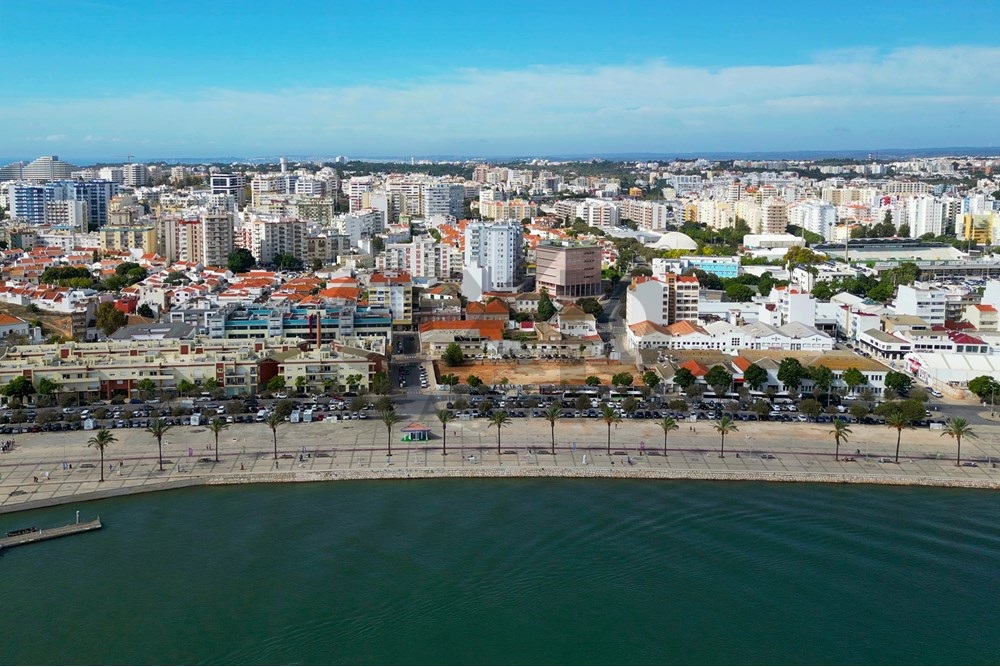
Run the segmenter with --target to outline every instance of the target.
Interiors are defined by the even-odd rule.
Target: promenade
[[[497,454],[496,431],[483,420],[451,422],[448,428],[448,456],[442,456],[441,424],[429,420],[433,438],[427,442],[401,443],[398,424],[393,433],[393,456],[388,457],[385,425],[379,420],[285,424],[278,429],[279,460],[275,463],[271,430],[263,424],[233,424],[219,436],[219,463],[214,460],[214,437],[205,427],[173,427],[163,440],[164,471],[158,470],[156,441],[143,429],[113,429],[118,441],[105,450],[104,482],[100,482],[100,454],[85,444],[95,431],[17,435],[14,450],[0,454],[0,514],[90,499],[203,484],[322,481],[385,478],[460,477],[608,477],[900,484],[1000,488],[1000,469],[992,464],[1000,459],[1000,424],[977,425],[977,439],[965,438],[962,448],[963,461],[977,461],[977,466],[955,466],[955,440],[931,429],[904,430],[899,465],[893,463],[897,431],[881,426],[851,425],[850,442],[841,445],[841,458],[854,457],[854,462],[836,461],[829,424],[738,422],[740,431],[726,436],[726,458],[719,458],[720,438],[710,422],[684,423],[668,436],[668,456],[663,455],[663,432],[654,421],[626,421],[611,429],[612,455],[607,455],[605,422],[598,420],[562,420],[556,424],[556,454],[551,454],[549,422],[537,418],[516,420],[501,432],[501,453]]]

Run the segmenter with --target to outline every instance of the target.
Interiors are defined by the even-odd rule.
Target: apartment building
[[[368,303],[370,308],[388,310],[392,316],[392,325],[394,329],[410,329],[413,323],[413,302],[412,295],[413,285],[411,277],[407,272],[389,274],[377,273],[370,276],[368,287]]]
[[[210,190],[213,195],[223,195],[231,197],[234,202],[241,208],[245,205],[246,201],[245,191],[246,183],[246,177],[242,174],[217,174],[211,174],[210,181]]]
[[[699,304],[698,297],[700,286],[695,276],[680,276],[670,273],[657,276],[638,276],[634,278],[626,293],[626,324],[630,326],[639,324],[647,321],[660,326],[667,326],[681,321],[693,323],[698,323]]]
[[[524,281],[524,263],[523,228],[520,222],[515,220],[493,222],[475,221],[468,224],[465,230],[463,293],[472,301],[478,300],[484,291],[490,292],[495,291],[505,292],[516,291]]]
[[[621,218],[631,220],[642,228],[656,231],[664,229],[672,222],[672,212],[671,207],[664,203],[631,199],[625,199],[620,202],[620,209],[619,213]]]
[[[794,204],[789,208],[790,222],[801,229],[820,235],[824,241],[832,241],[834,236],[834,229],[837,223],[837,211],[835,206],[825,202],[812,200]]]
[[[249,232],[251,254],[261,263],[271,263],[277,255],[290,254],[300,259],[306,257],[306,239],[308,235],[307,222],[303,220],[282,218],[272,219],[263,219],[259,218],[249,222],[246,227]]]
[[[919,317],[930,325],[944,325],[946,316],[947,295],[945,291],[927,283],[917,282],[912,285],[898,285],[894,308],[894,314],[899,315],[909,315]]]

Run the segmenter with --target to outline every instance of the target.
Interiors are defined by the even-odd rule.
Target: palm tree
[[[724,446],[725,436],[729,433],[734,432],[738,432],[738,426],[732,418],[728,416],[723,416],[713,425],[714,429],[721,434],[721,441],[720,458],[724,458]]]
[[[162,440],[166,433],[171,427],[164,418],[158,418],[153,421],[149,427],[144,430],[156,439],[158,446],[159,463],[160,471],[163,471],[162,446]]]
[[[435,412],[442,425],[443,431],[443,449],[442,454],[445,455],[447,454],[446,440],[447,436],[447,424],[455,419],[455,413],[447,409],[440,409]]]
[[[392,456],[391,446],[392,430],[393,426],[401,421],[401,417],[392,409],[388,409],[379,411],[380,418],[387,428],[387,442],[388,448],[387,455]]]
[[[276,431],[278,427],[284,423],[283,417],[276,412],[271,412],[263,423],[269,427],[272,432],[274,448],[274,459],[276,462],[278,458],[277,439]]]
[[[217,417],[209,423],[208,428],[214,435],[215,443],[215,462],[219,463],[218,445],[219,435],[221,431],[228,429],[228,424],[223,420]]]
[[[88,440],[87,445],[99,449],[101,459],[100,468],[101,472],[100,477],[100,482],[104,481],[103,469],[104,457],[104,451],[107,446],[117,442],[117,438],[107,429],[100,429],[95,436]]]
[[[670,431],[674,431],[679,429],[679,424],[671,417],[664,417],[662,421],[659,424],[664,434],[664,445],[663,450],[664,456],[667,456],[667,437]]]
[[[897,409],[886,417],[886,426],[897,429],[897,439],[895,457],[895,462],[898,464],[901,435],[902,429],[913,429],[911,421],[908,417]]]
[[[622,421],[620,416],[615,411],[614,407],[605,402],[601,406],[601,416],[607,426],[607,452],[610,457],[611,453],[610,443],[611,439],[611,428],[612,424],[616,424]]]
[[[511,424],[511,420],[507,412],[500,410],[495,410],[489,418],[489,425],[497,427],[497,448],[498,456],[501,452],[501,445],[500,434],[501,428]]]
[[[975,439],[979,437],[972,431],[970,426],[964,418],[958,417],[951,417],[945,424],[944,430],[940,435],[947,435],[956,439],[957,445],[956,465],[961,465],[961,459],[960,455],[962,438],[967,437]]]
[[[847,443],[848,437],[852,432],[851,430],[843,420],[839,419],[835,419],[833,423],[833,430],[829,432],[835,439],[836,447],[835,456],[836,460],[839,460],[839,448],[842,441]]]
[[[563,410],[561,406],[553,403],[545,412],[543,416],[550,422],[551,448],[551,454],[555,457],[554,427],[557,420],[560,419],[563,414]]]

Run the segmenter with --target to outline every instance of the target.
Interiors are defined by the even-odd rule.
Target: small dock
[[[101,520],[98,516],[95,520],[72,523],[54,528],[40,529],[34,527],[18,530],[10,531],[4,536],[0,538],[0,550],[15,546],[19,546],[95,530],[102,528]]]

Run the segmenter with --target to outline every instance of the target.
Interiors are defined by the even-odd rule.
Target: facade
[[[515,291],[522,283],[524,279],[523,227],[519,221],[508,220],[490,223],[481,221],[475,221],[468,224],[465,230],[465,242],[463,291],[470,300],[478,300],[483,291],[495,291],[506,292]],[[470,279],[469,292],[465,288],[465,278]],[[474,286],[478,286],[478,295]]]
[[[212,195],[226,195],[231,197],[241,208],[245,203],[245,194],[246,180],[244,174],[212,174],[210,178],[210,187]]]
[[[802,229],[820,235],[824,241],[833,241],[834,229],[837,223],[837,210],[833,205],[822,201],[805,201],[792,206],[790,210],[790,223]]]
[[[602,292],[602,250],[599,246],[590,244],[565,244],[549,242],[542,242],[535,248],[536,274],[536,290],[546,289],[550,297],[570,299],[599,296]]]
[[[926,283],[917,282],[912,285],[898,285],[894,309],[895,314],[916,316],[924,320],[930,325],[944,325],[946,317],[947,294],[943,291]]]
[[[420,206],[420,212],[424,218],[439,215],[460,218],[463,213],[465,190],[463,184],[441,183],[425,183],[422,187]]]
[[[277,255],[286,254],[291,254],[300,259],[304,258],[306,254],[307,222],[303,220],[278,218],[270,220],[256,219],[247,224],[250,235],[250,252],[261,263],[271,263]]]
[[[108,225],[101,228],[98,232],[100,240],[100,247],[102,251],[141,249],[146,252],[158,252],[158,242],[157,225],[150,221],[146,222],[128,225]]]
[[[375,274],[370,277],[368,288],[368,303],[371,308],[390,311],[392,318],[392,324],[394,328],[409,329],[413,323],[412,279],[408,273],[397,273],[395,274]]]
[[[694,324],[698,322],[700,285],[694,276],[678,276],[670,273],[656,277],[638,276],[634,278],[626,293],[626,324],[630,326],[648,321],[658,326],[666,326],[680,322],[688,322]]]

